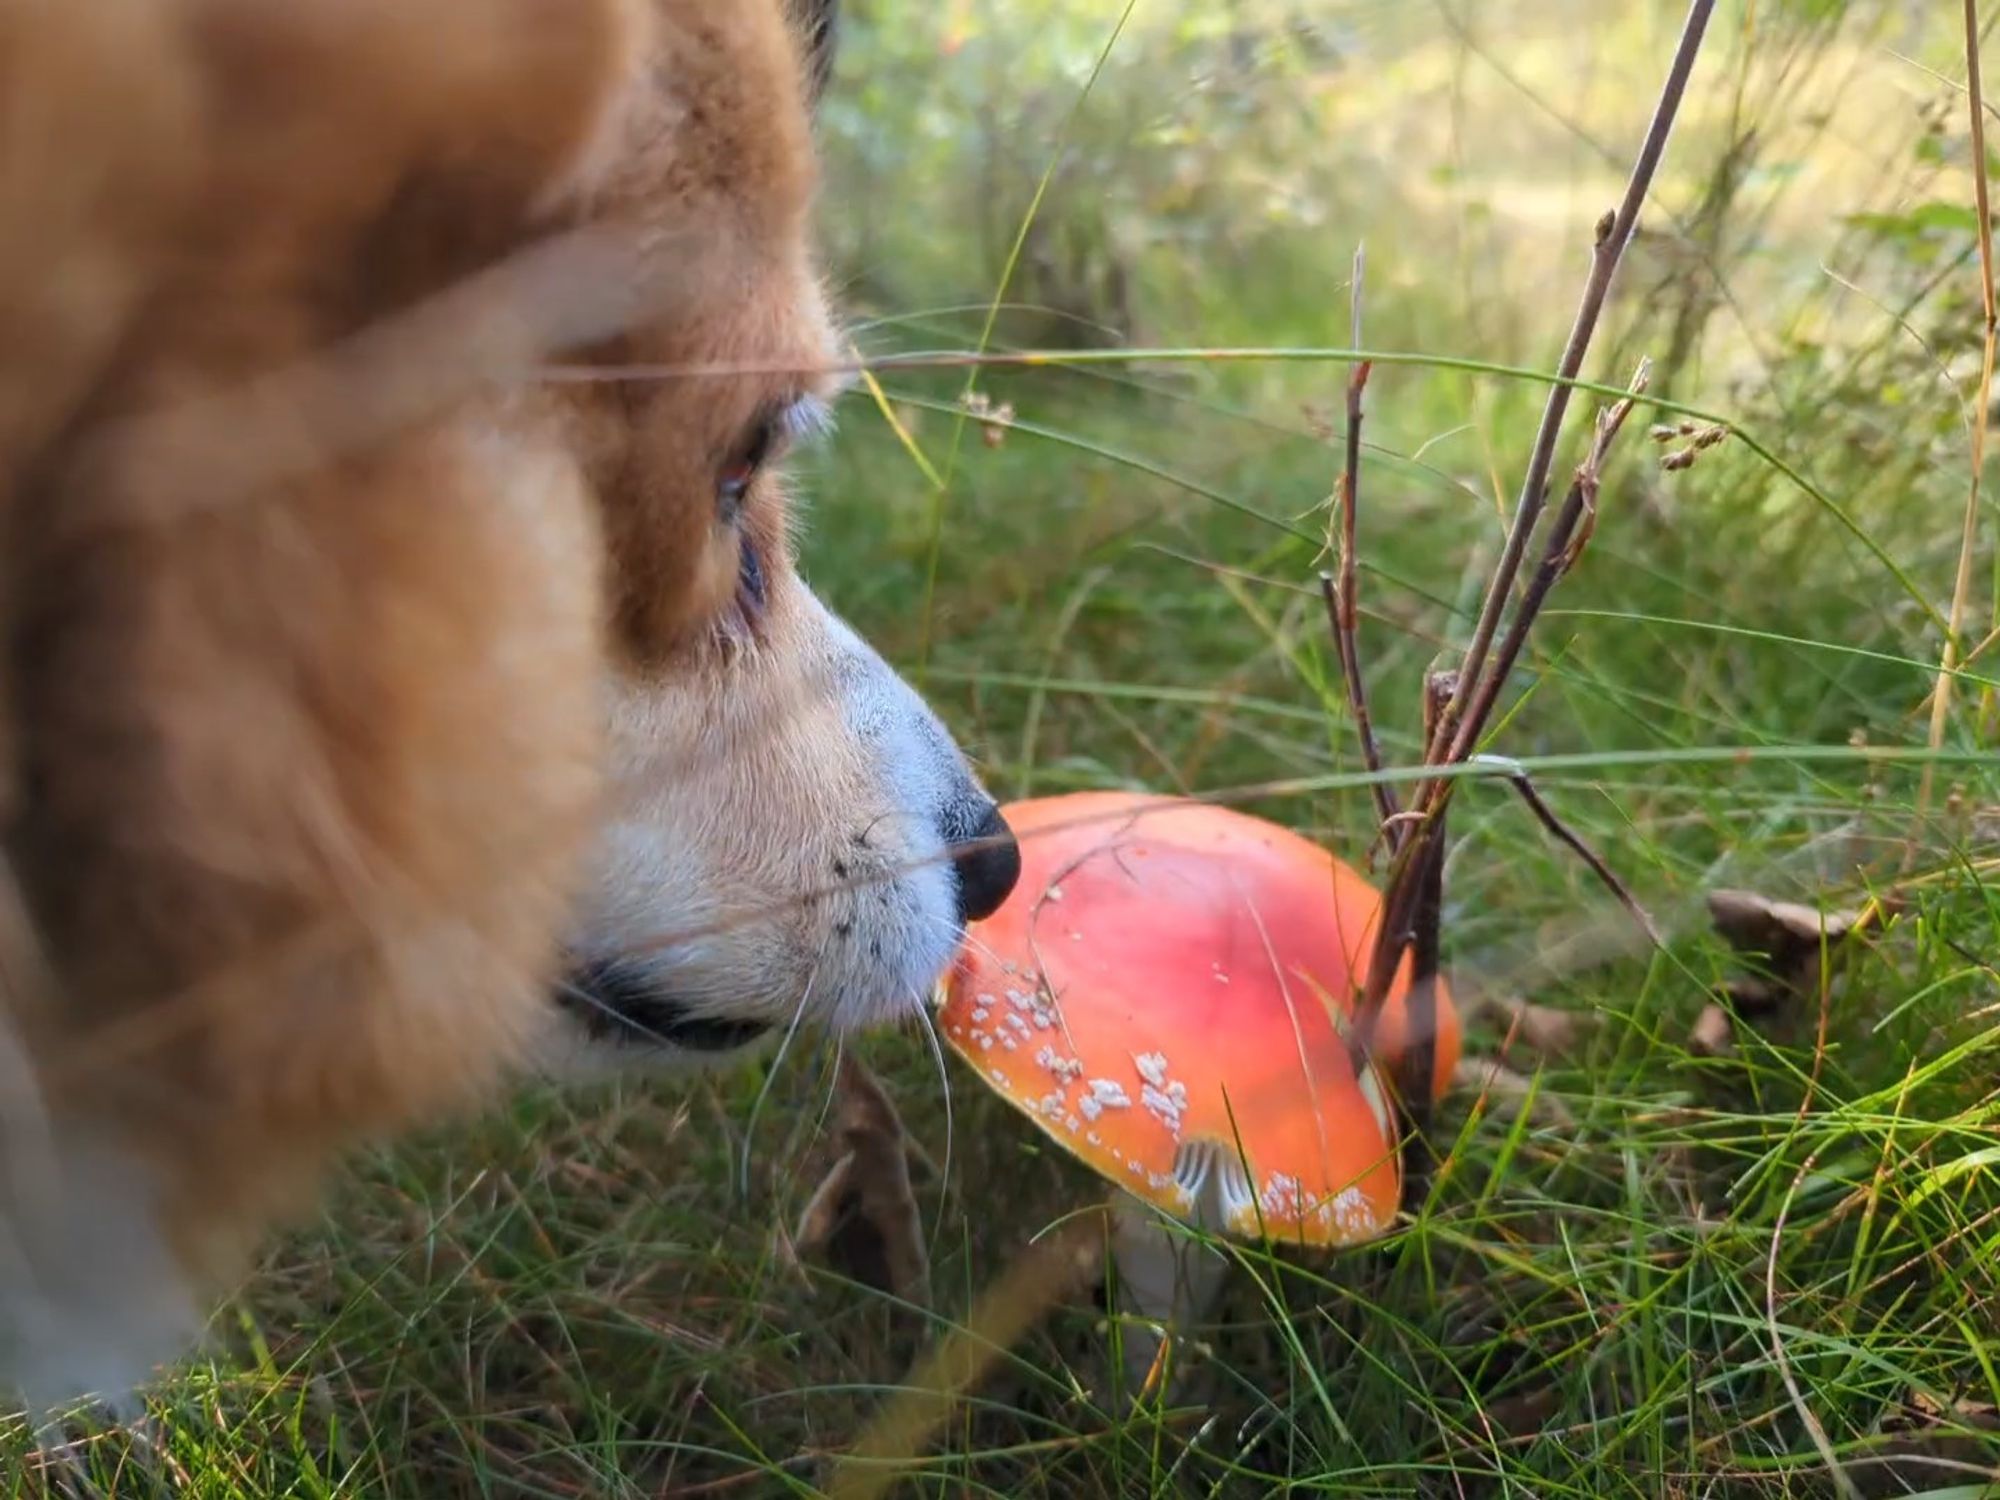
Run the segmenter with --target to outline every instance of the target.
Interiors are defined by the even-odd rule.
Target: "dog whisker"
[[[928,1005],[921,996],[917,996],[916,1011],[935,1065],[940,1086],[944,1119],[944,1143],[940,1167],[941,1189],[930,1238],[930,1254],[934,1261],[944,1227],[945,1197],[951,1178],[954,1142],[954,1121],[949,1073],[941,1044]]]
[[[985,958],[992,960],[997,968],[1001,960],[997,952],[982,940],[968,930],[960,929],[959,935],[962,946]]]
[[[792,1112],[792,1123],[783,1145],[775,1154],[775,1160],[785,1165],[773,1175],[777,1180],[795,1185],[807,1168],[813,1151],[827,1135],[829,1121],[837,1105],[839,1069],[844,1050],[843,1038],[836,1032],[828,1036],[824,1045],[814,1049],[814,1071],[805,1094],[818,1094],[818,1101],[810,1110]],[[782,1205],[773,1204],[773,1212],[782,1215]]]
[[[813,1126],[806,1142],[806,1150],[816,1145],[825,1132],[827,1121],[833,1111],[837,1094],[840,1069],[844,1056],[844,1038],[836,1032],[832,1040],[830,1065],[827,1070],[826,1087],[820,1109],[814,1119]]]
[[[743,1196],[747,1201],[751,1188],[751,1150],[759,1120],[785,1059],[800,1028],[823,964],[824,954],[823,948],[808,972],[797,1003],[778,1048],[769,1066],[752,1107],[745,1129],[739,1184]]]
[[[953,937],[956,944],[964,946],[993,961],[996,966],[1001,962],[999,955],[966,927],[955,921],[939,917],[932,913],[919,912],[915,914],[919,919],[943,930]]]

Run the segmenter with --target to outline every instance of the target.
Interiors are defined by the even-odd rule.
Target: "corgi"
[[[206,1306],[345,1150],[487,1100],[524,1073],[728,1058],[793,1024],[849,1029],[914,1016],[973,921],[1005,899],[1020,865],[1005,822],[944,726],[886,662],[815,597],[794,566],[784,457],[827,422],[838,343],[809,238],[817,184],[811,120],[837,37],[833,0],[0,0],[0,524],[5,526],[0,745],[0,1375],[36,1406],[128,1392],[197,1335]]]

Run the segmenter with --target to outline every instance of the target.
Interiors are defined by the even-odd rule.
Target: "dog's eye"
[[[825,402],[813,395],[797,395],[774,404],[762,411],[717,479],[718,512],[723,524],[734,524],[757,476],[798,440],[820,434],[830,426],[830,414]]]
[[[720,517],[725,524],[735,524],[750,488],[759,473],[772,456],[778,438],[778,423],[776,417],[766,416],[758,421],[736,456],[724,468],[718,479],[717,492]]]

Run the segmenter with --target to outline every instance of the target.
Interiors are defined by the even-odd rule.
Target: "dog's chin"
[[[774,1028],[768,1019],[713,1014],[673,995],[640,969],[614,963],[597,963],[580,968],[554,990],[556,1004],[573,1018],[587,1040],[596,1047],[632,1051],[665,1051],[718,1056],[738,1051],[763,1039]]]
[[[634,1067],[727,1063],[761,1042],[793,1033],[844,1034],[917,1023],[928,1010],[937,982],[954,960],[966,936],[952,874],[933,862],[904,873],[902,879],[875,882],[851,865],[836,872],[851,881],[808,925],[733,933],[734,941],[631,942],[629,934],[653,934],[692,924],[688,914],[608,901],[579,921],[570,945],[568,971],[553,991],[554,1035],[537,1051],[545,1072],[593,1077]],[[658,888],[659,877],[623,869],[606,886],[614,892]],[[755,911],[756,894],[736,893],[736,908]]]
[[[733,1005],[702,984],[699,1000],[678,989],[672,967],[612,959],[577,963],[551,993],[567,1039],[557,1048],[591,1075],[626,1064],[723,1062],[776,1034],[798,1027],[844,1033],[915,1022],[957,950],[963,934],[955,929],[949,942],[941,931],[875,957],[871,943],[861,962],[830,959],[815,970],[806,996],[746,995]]]

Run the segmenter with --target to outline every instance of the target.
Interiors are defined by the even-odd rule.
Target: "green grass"
[[[2000,905],[1991,890],[1995,654],[1970,667],[1927,818],[1915,808],[1928,691],[1967,479],[1966,357],[1978,338],[1962,99],[1907,58],[1956,78],[1951,18],[1801,3],[1743,8],[1719,26],[1590,376],[1615,382],[1641,352],[1681,354],[1670,389],[1751,433],[1666,476],[1640,429],[1619,450],[1586,561],[1557,596],[1496,751],[1552,761],[1539,785],[1672,929],[1670,954],[1639,953],[1617,908],[1501,788],[1474,784],[1456,805],[1446,955],[1463,994],[1519,994],[1603,1018],[1583,1050],[1539,1071],[1568,1122],[1509,1101],[1454,1098],[1438,1125],[1432,1191],[1384,1242],[1327,1259],[1246,1253],[1217,1325],[1165,1406],[1121,1389],[1106,1315],[1087,1298],[1057,1306],[953,1415],[905,1491],[922,1495],[1837,1495],[1820,1443],[1862,1494],[1999,1495],[2000,1272]],[[106,1489],[206,1496],[813,1494],[927,1348],[1041,1231],[1093,1197],[1093,1184],[913,1032],[858,1042],[919,1137],[947,1171],[918,1183],[934,1252],[935,1306],[915,1311],[788,1258],[784,1237],[824,1166],[825,1060],[794,1055],[751,1125],[762,1072],[546,1097],[359,1164],[315,1226],[285,1242],[215,1326],[219,1349],[157,1390],[158,1457],[139,1467],[116,1437],[90,1454]],[[1517,3],[1447,9],[1347,0],[1321,36],[1271,30],[1277,4],[1224,8],[1254,43],[1247,64],[1206,7],[1139,7],[1050,172],[1052,139],[1116,18],[1116,7],[857,6],[846,104],[833,107],[829,233],[866,349],[972,348],[1015,239],[1025,247],[993,347],[1095,342],[1093,318],[1164,348],[1339,345],[1352,244],[1369,242],[1371,347],[1529,368],[1551,360],[1581,275],[1583,240],[1642,124],[1678,8]],[[1332,362],[1185,360],[983,373],[1023,423],[995,448],[964,432],[940,494],[859,392],[809,475],[812,580],[928,689],[1004,795],[1101,786],[1265,791],[1245,803],[1359,858],[1370,818],[1313,579],[1337,457],[1312,413],[1337,412],[1345,368]],[[1408,764],[1423,668],[1465,637],[1542,396],[1534,382],[1423,362],[1375,370],[1363,473],[1364,655],[1390,760]],[[1703,929],[1702,894],[1723,883],[1843,902],[1895,881],[1908,905],[1811,1005],[1700,1056],[1688,1032],[1729,960]],[[962,369],[882,373],[932,467],[946,470]],[[1973,638],[2000,604],[1990,507],[1981,534]],[[0,1432],[0,1473],[33,1487],[29,1437]]]

